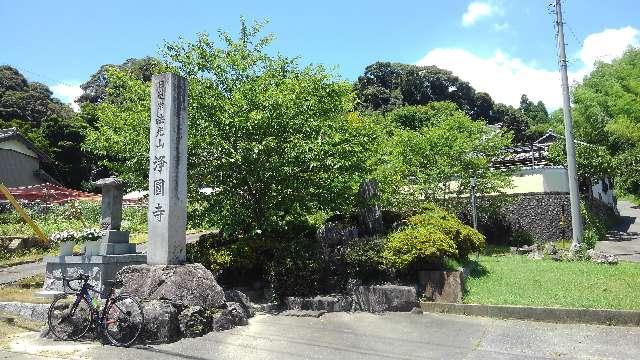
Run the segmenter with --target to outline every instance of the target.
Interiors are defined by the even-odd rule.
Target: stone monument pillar
[[[123,195],[122,190],[123,184],[121,180],[114,178],[105,178],[94,183],[102,189],[101,214],[101,229],[103,233],[99,248],[99,255],[111,255],[130,254],[135,253],[135,245],[129,243],[129,231],[120,231],[122,216],[122,205]]]
[[[152,76],[150,139],[149,196],[148,213],[148,239],[147,263],[152,265],[181,264],[186,261],[186,204],[187,190],[186,185],[187,147],[187,80],[175,74],[167,73]]]

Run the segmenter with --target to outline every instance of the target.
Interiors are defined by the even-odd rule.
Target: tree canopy
[[[640,192],[640,50],[632,47],[623,56],[610,63],[598,63],[592,73],[580,84],[573,90],[573,111],[575,126],[576,138],[590,144],[600,148],[600,153],[604,153],[613,159],[613,166],[608,167],[617,180],[617,186],[622,190],[636,194]]]
[[[322,66],[300,67],[295,60],[267,54],[263,49],[271,42],[272,36],[259,37],[263,24],[249,25],[243,22],[237,39],[224,31],[217,42],[206,34],[200,34],[194,42],[184,40],[167,44],[164,51],[165,71],[175,71],[189,80],[189,131],[188,178],[190,197],[214,225],[231,234],[249,234],[256,231],[266,231],[284,226],[287,221],[298,219],[314,211],[337,211],[354,205],[352,197],[367,166],[363,158],[370,144],[365,123],[356,117],[348,117],[353,105],[350,85],[339,81]],[[108,76],[107,98],[98,106],[98,121],[86,144],[86,149],[100,156],[108,156],[104,164],[135,186],[146,187],[148,162],[149,84],[118,69],[109,69]],[[198,192],[203,188],[212,188],[209,194]]]
[[[364,72],[354,85],[358,100],[358,108],[362,111],[379,111],[384,113],[403,106],[424,105],[434,102],[448,101],[453,103],[468,116],[476,121],[482,119],[490,124],[501,124],[514,135],[513,141],[517,143],[533,140],[526,134],[529,127],[547,121],[548,114],[543,103],[539,102],[535,104],[524,95],[519,109],[494,102],[489,94],[482,92],[478,92],[468,83],[462,80],[451,72],[434,66],[421,66],[398,63],[382,62],[376,62],[366,67]]]

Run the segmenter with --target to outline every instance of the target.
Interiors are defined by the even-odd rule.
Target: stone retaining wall
[[[569,194],[565,193],[532,193],[528,194],[507,195],[507,200],[501,210],[501,212],[509,225],[515,230],[520,229],[531,234],[536,241],[556,241],[571,238],[572,231],[571,224],[571,210]]]

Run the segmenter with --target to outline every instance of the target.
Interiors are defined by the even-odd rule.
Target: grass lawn
[[[558,262],[551,260],[531,260],[525,256],[513,255],[480,256],[477,266],[465,283],[464,303],[507,305],[516,305],[604,309],[619,309],[640,310],[640,263],[622,262],[617,265],[604,265],[587,262]]]
[[[41,290],[43,285],[44,277],[43,275],[38,275],[31,277],[17,281],[17,282],[0,286],[0,301],[5,302],[13,302],[40,303],[50,303],[51,299],[39,297],[35,297],[35,293]]]

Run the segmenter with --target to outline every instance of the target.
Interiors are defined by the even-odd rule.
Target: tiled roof
[[[36,147],[32,142],[27,139],[15,128],[0,129],[0,142],[8,141],[9,140],[16,139],[20,141],[31,150],[36,153],[41,161],[52,162],[52,159],[46,154]]]

